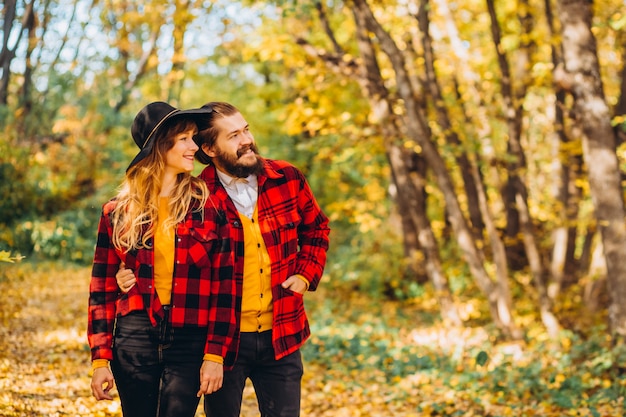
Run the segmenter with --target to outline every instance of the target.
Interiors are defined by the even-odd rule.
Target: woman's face
[[[165,155],[165,171],[175,175],[186,172],[191,172],[194,168],[194,156],[197,150],[199,149],[193,139],[194,136],[197,132],[197,128],[193,127],[175,135],[173,147],[167,151]]]

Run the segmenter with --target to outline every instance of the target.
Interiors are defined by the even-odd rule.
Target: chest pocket
[[[193,227],[188,230],[186,241],[183,245],[187,248],[187,261],[189,265],[193,265],[198,268],[206,268],[211,266],[211,255],[220,244],[220,240],[214,228],[197,228]]]
[[[295,213],[279,216],[273,219],[269,222],[271,226],[271,231],[272,245],[278,252],[279,257],[283,260],[287,260],[291,257],[295,257],[298,250],[298,227],[300,223],[300,217]]]

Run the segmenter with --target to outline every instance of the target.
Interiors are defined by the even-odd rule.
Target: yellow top
[[[154,284],[161,304],[166,305],[170,304],[173,275],[175,247],[174,229],[172,228],[165,230],[163,227],[164,220],[169,216],[169,197],[160,197],[159,210],[154,239]]]
[[[244,229],[244,270],[240,332],[261,332],[272,329],[273,313],[271,285],[271,263],[267,249],[263,240],[258,222],[258,213],[256,208],[251,219],[244,215],[239,216]]]

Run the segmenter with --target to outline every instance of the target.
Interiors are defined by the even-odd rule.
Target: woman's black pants
[[[207,329],[194,327],[172,328],[167,317],[156,327],[152,327],[146,312],[134,312],[117,319],[114,336],[113,359],[111,366],[120,399],[124,417],[194,417],[198,405],[199,376],[203,358]]]

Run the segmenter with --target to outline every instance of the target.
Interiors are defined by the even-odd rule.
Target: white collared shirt
[[[256,175],[251,175],[246,178],[235,178],[217,169],[217,173],[221,183],[222,183],[231,199],[239,212],[249,218],[252,218],[258,198],[258,183]]]

